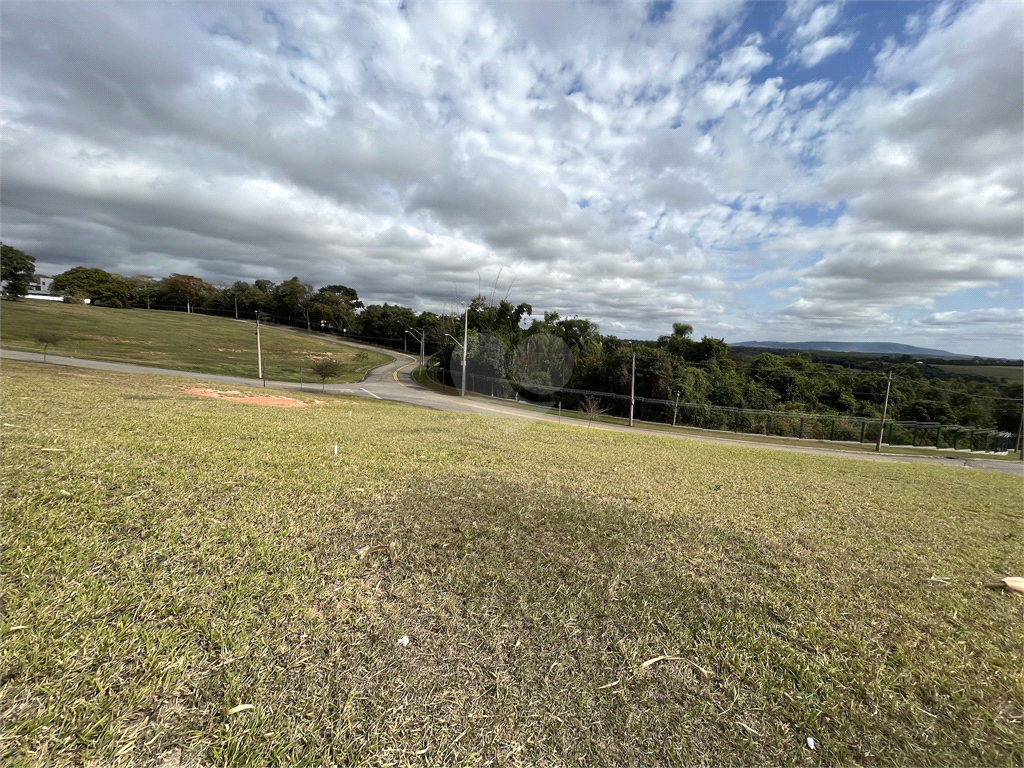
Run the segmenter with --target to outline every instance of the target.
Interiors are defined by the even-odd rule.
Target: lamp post
[[[876,452],[880,452],[881,445],[883,437],[889,397],[891,385],[892,373],[890,370],[888,377],[887,387],[884,402],[879,434],[876,444]]]
[[[256,317],[256,332],[257,340],[258,362],[258,378],[263,379],[262,368],[261,341],[260,336],[260,320],[259,311],[255,311]]]
[[[681,393],[677,391],[675,404],[674,409],[673,420],[672,425],[675,426],[676,424],[678,409],[679,398]]]
[[[455,337],[450,334],[446,333],[445,336],[451,339],[459,348],[463,350],[463,371],[465,371],[465,356],[466,358],[465,347]],[[464,396],[464,387],[461,395]],[[465,382],[463,377],[463,388]]]
[[[468,313],[469,307],[465,305],[465,302],[461,302],[465,308],[464,315],[464,334],[462,347],[463,351],[462,379],[461,382],[461,396],[465,398],[466,384],[466,378],[468,358]]]
[[[633,426],[634,418],[635,388],[635,352],[633,342],[629,341],[632,361],[631,372],[631,388],[630,403],[629,426]]]
[[[425,330],[418,330],[419,336],[416,335],[417,331],[416,329],[407,329],[404,333],[412,335],[414,339],[420,341],[420,369],[425,365]]]

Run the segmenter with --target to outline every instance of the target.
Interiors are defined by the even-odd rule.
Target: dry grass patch
[[[102,374],[89,381],[55,376],[59,368],[3,363],[3,592],[0,762],[6,765],[155,764],[168,759],[191,765],[542,763],[573,764],[1021,764],[1021,599],[982,588],[984,581],[1023,570],[1020,478],[948,468],[872,463],[531,424],[509,435],[494,421],[355,399],[322,398],[317,409],[257,409],[185,395],[160,378]],[[392,543],[397,548],[356,559],[358,548]]]

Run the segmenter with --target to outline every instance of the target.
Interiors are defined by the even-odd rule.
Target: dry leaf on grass
[[[254,709],[254,705],[246,703],[247,704],[241,704],[234,707],[227,712],[228,715],[236,714],[236,713],[248,710]]]
[[[642,663],[641,669],[645,669],[661,661],[682,661],[688,663],[709,678],[712,674],[710,671],[683,657],[676,656],[662,655],[648,660]]]
[[[391,561],[394,562],[397,557],[397,543],[393,541],[386,545],[378,545],[374,546],[366,545],[356,550],[356,557],[359,561],[369,556],[378,553],[387,552]]]

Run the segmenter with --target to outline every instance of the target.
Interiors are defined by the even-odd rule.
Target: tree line
[[[125,277],[96,268],[75,267],[54,277],[52,290],[71,302],[89,300],[93,305],[204,311],[250,319],[257,311],[267,320],[401,347],[409,330],[425,338],[451,384],[461,375],[463,320],[468,325],[470,388],[480,392],[560,402],[567,408],[586,408],[587,393],[610,393],[621,396],[603,401],[609,413],[625,416],[635,368],[636,398],[739,408],[879,418],[890,371],[894,377],[889,402],[890,419],[942,423],[1015,432],[1020,428],[1023,391],[1021,382],[957,376],[905,356],[897,358],[855,356],[843,361],[817,362],[802,354],[736,353],[720,338],[693,338],[693,326],[679,321],[658,340],[629,340],[601,334],[596,322],[549,312],[536,319],[530,303],[494,302],[480,295],[469,304],[468,314],[420,312],[392,303],[364,305],[355,289],[337,284],[315,288],[295,277],[277,284],[267,279],[217,286],[191,275],[175,274],[159,279],[146,276]],[[10,297],[31,278],[34,259],[4,244],[2,258],[6,293]]]

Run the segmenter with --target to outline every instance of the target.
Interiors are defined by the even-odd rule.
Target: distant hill
[[[969,358],[970,356],[948,352],[943,350],[918,347],[904,344],[884,342],[840,342],[820,341],[798,342],[758,341],[748,341],[730,345],[740,347],[758,347],[765,348],[874,354],[898,354],[903,355],[951,358]]]

